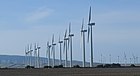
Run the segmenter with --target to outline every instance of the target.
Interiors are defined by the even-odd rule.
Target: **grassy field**
[[[140,68],[52,68],[50,69],[0,69],[0,76],[140,76]]]

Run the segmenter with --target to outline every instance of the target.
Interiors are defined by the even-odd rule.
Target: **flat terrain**
[[[140,76],[140,68],[70,68],[72,69],[68,68],[58,68],[60,69],[56,68],[55,69],[53,68],[51,69],[0,69],[0,76]]]

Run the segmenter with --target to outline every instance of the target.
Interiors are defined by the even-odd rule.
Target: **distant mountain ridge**
[[[0,67],[3,68],[7,67],[8,68],[25,68],[25,64],[29,63],[28,59],[26,59],[28,58],[24,56],[12,55],[0,55]],[[47,58],[40,57],[40,58],[41,67],[45,67],[43,66],[47,65]],[[75,61],[74,59],[73,64],[74,65],[78,65],[82,66],[82,61]],[[34,57],[30,57],[32,58],[32,65],[34,65],[34,62],[35,58]],[[58,65],[59,65],[59,61],[60,60],[56,59],[55,64]],[[87,68],[89,65],[89,64],[87,61],[86,64]],[[100,63],[94,63],[95,66],[99,64]],[[64,66],[64,61],[62,61],[62,62]],[[51,61],[52,63],[52,60]]]

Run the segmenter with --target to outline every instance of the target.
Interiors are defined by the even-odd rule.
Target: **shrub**
[[[52,68],[52,66],[44,66],[44,68]]]
[[[131,64],[130,67],[137,67],[133,64]]]
[[[97,65],[97,68],[103,68],[104,67],[102,63],[101,65]]]
[[[122,66],[120,64],[116,64],[115,63],[111,64],[112,69],[113,68],[118,68]]]
[[[107,68],[111,68],[111,64],[105,64],[104,67]]]
[[[28,65],[24,68],[30,69],[31,68],[36,68],[33,66]]]
[[[75,65],[72,67],[76,68],[80,68],[80,66],[79,65]]]

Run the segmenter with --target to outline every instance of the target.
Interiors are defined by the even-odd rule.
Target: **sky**
[[[64,33],[67,28],[68,30],[68,25],[71,21],[72,27],[72,33],[74,33],[73,42],[73,60],[77,60],[82,61],[82,56],[81,41],[80,30],[83,18],[85,19],[85,23],[84,28],[87,29],[89,7],[91,6],[92,8],[92,21],[96,23],[97,24],[93,27],[94,45],[94,62],[101,62],[101,58],[102,62],[109,63],[110,61],[110,56],[108,55],[111,55],[111,62],[117,62],[118,60],[118,55],[120,58],[119,62],[123,63],[124,61],[124,54],[126,54],[127,62],[129,63],[131,57],[132,59],[133,55],[136,57],[140,57],[139,52],[140,54],[140,8],[139,10],[140,4],[139,6],[140,2],[139,0],[0,0],[0,55],[20,55],[24,56],[24,50],[27,45],[27,44],[31,44],[38,43],[41,47],[40,54],[41,52],[41,57],[46,57],[46,52],[47,48],[46,45],[48,40],[51,43],[52,36],[54,33],[55,37],[55,42],[57,43],[56,50],[56,57],[58,60],[59,56],[59,47],[58,43],[59,35],[60,35],[62,41],[63,39]],[[90,61],[90,45],[87,41],[87,33],[86,35],[86,61]],[[69,55],[68,58],[69,60]],[[132,62],[134,61],[133,59]],[[102,57],[101,56],[102,53]]]

